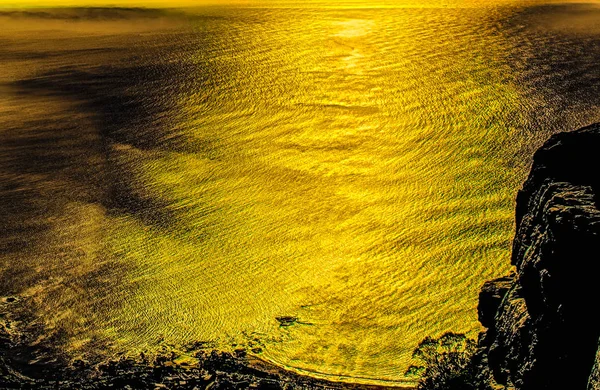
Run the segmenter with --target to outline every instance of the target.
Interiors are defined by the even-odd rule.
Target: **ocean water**
[[[355,2],[345,6],[317,3],[279,7],[213,7],[184,10],[84,9],[0,11],[0,148],[0,255],[1,296],[12,296],[34,313],[46,343],[77,357],[183,348],[194,341],[225,349],[244,347],[257,356],[298,372],[350,381],[403,383],[413,348],[424,338],[455,330],[475,337],[480,330],[476,310],[478,290],[484,281],[509,273],[515,195],[527,173],[533,152],[551,133],[573,129],[600,119],[599,8],[592,4],[499,3],[406,3],[377,7]],[[279,316],[298,317],[294,326],[280,326]]]

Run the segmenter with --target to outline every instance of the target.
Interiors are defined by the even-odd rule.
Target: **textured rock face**
[[[600,346],[599,346],[595,361],[595,363],[590,376],[588,384],[588,390],[600,390]]]
[[[528,390],[547,389],[600,389],[597,356],[600,325],[595,308],[599,295],[598,285],[600,266],[600,211],[598,207],[600,192],[600,123],[577,131],[555,135],[536,153],[530,175],[517,197],[517,228],[513,246],[512,264],[517,268],[514,275],[486,283],[480,294],[479,313],[480,322],[487,328],[479,340],[482,375],[490,375],[495,382],[505,387]]]

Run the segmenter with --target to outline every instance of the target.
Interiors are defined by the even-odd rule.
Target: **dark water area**
[[[475,307],[480,283],[507,272],[513,225],[514,196],[526,174],[534,150],[552,133],[578,128],[600,118],[600,32],[596,26],[600,9],[590,4],[511,5],[501,4],[461,8],[333,9],[217,8],[176,11],[121,9],[77,9],[0,12],[0,86],[0,296],[19,298],[16,306],[3,302],[2,311],[16,307],[28,312],[43,344],[68,357],[86,357],[175,348],[200,340],[224,349],[242,346],[279,365],[315,375],[375,383],[379,380],[402,382],[413,349],[422,338],[452,330],[476,335],[479,330]],[[299,317],[299,323],[282,328],[276,317]]]
[[[574,5],[556,4],[530,7],[507,21],[512,31],[511,37],[514,44],[514,51],[509,55],[511,66],[516,75],[516,81],[525,88],[528,98],[539,103],[530,111],[532,127],[536,124],[543,124],[552,131],[562,130],[567,131],[582,123],[588,123],[594,120],[599,100],[597,92],[599,81],[598,64],[593,60],[598,54],[598,36],[599,30],[596,22],[600,16],[600,11],[596,5]]]

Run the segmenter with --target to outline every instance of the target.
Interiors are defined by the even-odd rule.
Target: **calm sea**
[[[362,381],[402,381],[414,347],[426,336],[438,336],[449,330],[477,336],[477,294],[482,282],[509,272],[515,194],[527,173],[533,151],[551,134],[600,120],[600,9],[592,5],[487,3],[372,6],[360,1],[344,7],[313,3],[299,7],[209,8],[181,11],[82,9],[0,11],[0,135],[0,295],[18,297],[17,305],[34,313],[47,343],[78,356],[179,348],[198,340],[216,348],[247,348],[260,357],[303,372]],[[296,316],[294,325],[281,327],[276,317]]]

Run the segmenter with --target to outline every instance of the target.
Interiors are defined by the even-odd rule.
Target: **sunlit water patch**
[[[52,17],[52,30],[41,31],[35,15],[2,16],[13,24],[1,35],[0,156],[3,201],[2,277],[7,281],[1,293],[28,296],[51,333],[59,333],[63,349],[83,354],[177,348],[195,341],[208,341],[221,348],[241,345],[282,366],[327,376],[401,381],[414,347],[425,337],[451,330],[475,335],[480,330],[476,316],[477,292],[483,281],[508,272],[515,194],[526,173],[532,151],[553,131],[573,128],[598,119],[597,45],[595,33],[571,29],[553,19],[574,8],[565,6],[518,8],[505,5],[462,8],[264,8],[200,9],[190,13],[94,14],[74,22],[68,13]],[[295,317],[283,325],[276,317]]]

